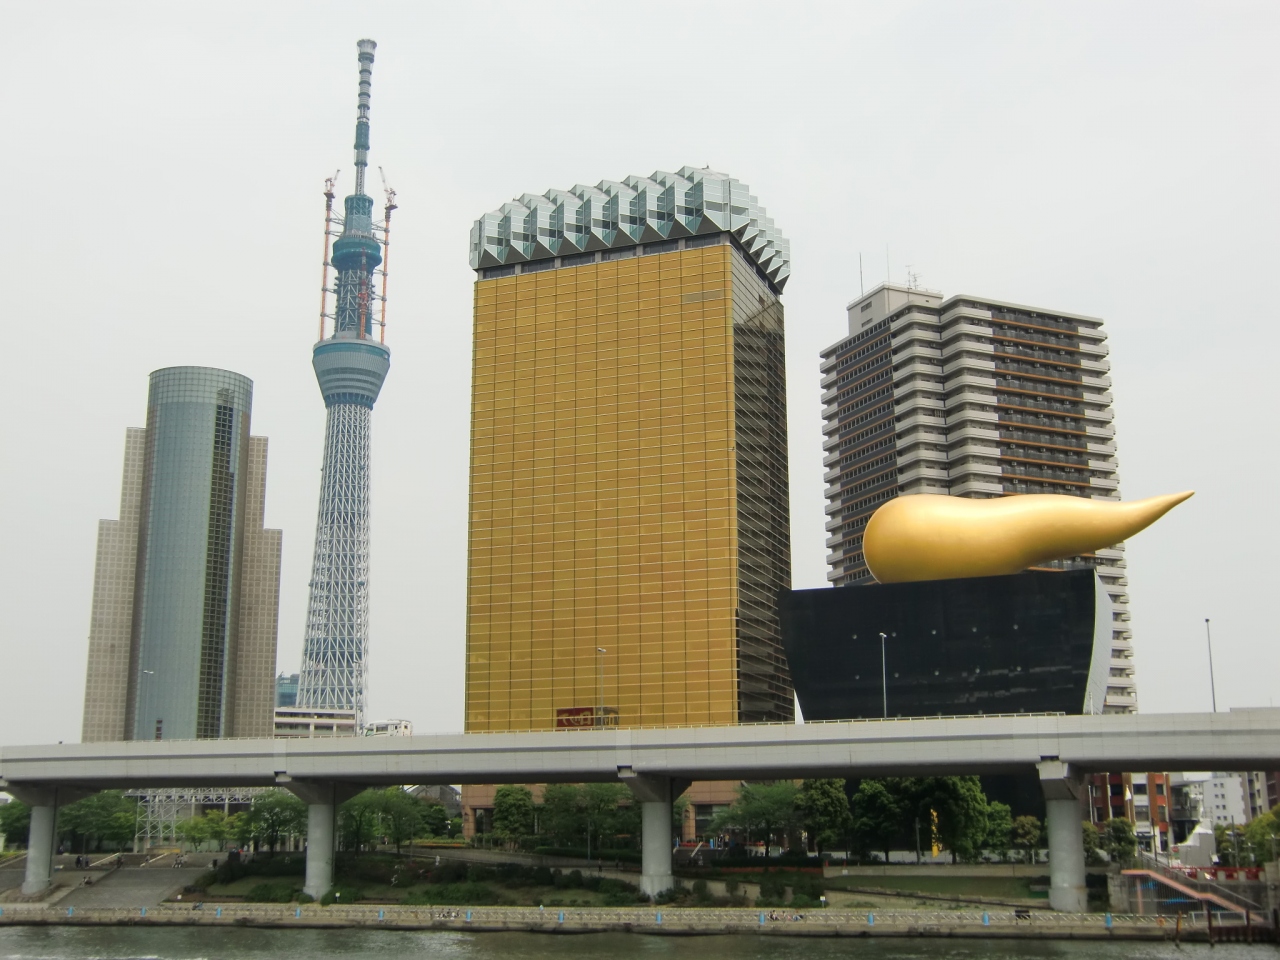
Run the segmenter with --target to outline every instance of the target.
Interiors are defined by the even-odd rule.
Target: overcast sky
[[[254,379],[253,433],[270,437],[267,524],[284,529],[279,669],[299,669],[325,415],[309,361],[318,312],[323,178],[342,167],[339,196],[350,191],[359,37],[375,38],[371,156],[400,194],[392,247],[388,331],[393,366],[374,415],[371,714],[412,719],[418,732],[459,730],[462,721],[471,293],[467,238],[472,220],[518,194],[705,164],[745,181],[792,243],[793,273],[786,292],[794,585],[825,585],[818,352],[846,333],[845,304],[859,294],[859,253],[868,285],[913,269],[924,286],[1103,317],[1110,335],[1122,494],[1128,499],[1194,487],[1197,495],[1127,547],[1140,706],[1149,713],[1210,707],[1203,619],[1213,617],[1219,708],[1273,704],[1277,673],[1277,442],[1274,411],[1276,312],[1280,7],[1272,3],[755,3],[735,2],[399,4],[4,4],[2,228],[6,414],[0,423],[0,744],[79,739],[97,520],[117,517],[125,428],[144,425],[148,371],[183,363],[231,368]]]

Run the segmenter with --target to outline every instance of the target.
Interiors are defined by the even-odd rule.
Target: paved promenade
[[[556,933],[629,932],[663,935],[702,935],[716,933],[785,936],[1007,938],[1020,939],[1101,939],[1205,942],[1209,935],[1202,918],[1184,920],[1180,927],[1174,919],[1043,912],[996,912],[914,911],[875,913],[827,910],[684,908],[646,907],[624,908],[593,908],[336,906],[276,904],[207,904],[202,909],[176,904],[131,909],[75,908],[59,903],[53,906],[4,905],[0,925],[114,925],[251,926],[277,928],[324,928],[377,927],[421,930],[514,931]],[[1216,939],[1240,940],[1269,937],[1269,930],[1215,927]]]

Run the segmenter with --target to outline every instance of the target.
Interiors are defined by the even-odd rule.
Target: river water
[[[647,960],[983,960],[1205,960],[1237,960],[1278,956],[1275,946],[1209,945],[1051,941],[992,941],[925,939],[852,939],[737,936],[651,936],[632,934],[553,935],[528,933],[472,933],[359,930],[182,929],[111,927],[0,927],[0,960],[269,960],[398,960],[415,957],[424,960]]]

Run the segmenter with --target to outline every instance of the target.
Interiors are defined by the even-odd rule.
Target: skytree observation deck
[[[389,369],[390,351],[382,340],[385,327],[385,258],[390,211],[394,208],[394,193],[388,189],[384,222],[373,222],[374,199],[364,193],[369,143],[369,111],[371,72],[376,44],[371,40],[359,40],[359,97],[355,141],[355,190],[344,200],[344,217],[332,216],[333,180],[326,182],[326,252],[319,341],[313,346],[313,367],[326,405],[326,429],[312,579],[296,707],[353,712],[357,732],[365,711],[369,615],[370,438],[372,409]],[[328,239],[337,224],[343,226],[329,257]],[[324,311],[329,292],[337,297],[333,315]],[[328,267],[333,266],[337,282],[329,288]],[[382,294],[375,293],[375,277],[382,277]],[[325,337],[326,320],[332,320],[332,336]],[[377,301],[381,308],[375,321],[373,306]]]

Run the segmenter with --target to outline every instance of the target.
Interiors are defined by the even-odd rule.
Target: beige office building
[[[82,735],[83,742],[153,739],[272,736],[282,532],[263,528],[268,439],[248,436],[252,383],[237,373],[181,366],[152,373],[147,427],[127,430],[119,520],[100,520],[93,592]]]

